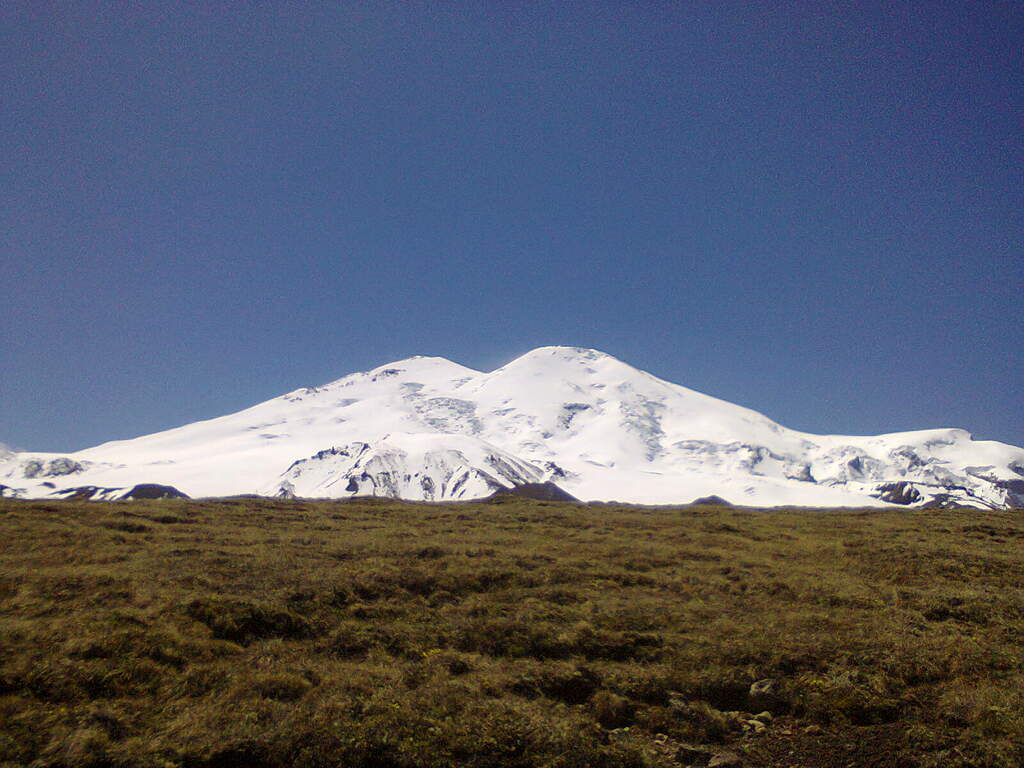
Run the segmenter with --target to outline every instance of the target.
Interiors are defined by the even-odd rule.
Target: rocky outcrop
[[[883,501],[895,504],[904,505],[912,504],[920,500],[922,496],[912,483],[904,481],[899,482],[883,484],[877,486],[876,497]]]
[[[692,501],[689,506],[708,506],[731,507],[734,505],[720,496],[714,495],[707,496],[698,498]]]
[[[179,498],[187,499],[191,497],[172,486],[155,484],[137,484],[120,498],[127,499],[156,499]]]
[[[66,500],[79,501],[95,500],[98,501],[106,501],[115,500],[120,497],[124,490],[123,488],[113,488],[87,485],[61,489],[53,492],[53,496]]]
[[[490,500],[499,500],[505,498],[521,498],[546,501],[559,501],[578,502],[576,498],[551,482],[542,483],[527,483],[518,485],[511,488],[504,488],[491,495]]]
[[[1013,480],[996,481],[997,486],[1006,492],[1006,504],[1011,507],[1024,508],[1024,480],[1019,480],[1015,479]]]
[[[35,479],[45,477],[59,477],[83,472],[85,468],[82,463],[66,457],[59,457],[48,461],[37,459],[29,459],[22,464],[22,476],[27,479]]]
[[[411,434],[395,433],[372,442],[355,442],[322,450],[306,458],[294,461],[275,484],[266,490],[267,496],[321,498],[325,497],[370,496],[430,501],[483,499],[498,491],[525,484],[541,482],[544,474],[539,468],[479,439],[465,435]]]
[[[190,497],[172,486],[153,484],[138,484],[129,489],[119,487],[82,486],[67,488],[52,492],[52,496],[67,500],[82,501],[86,500],[95,501],[134,500],[146,499],[186,498]]]

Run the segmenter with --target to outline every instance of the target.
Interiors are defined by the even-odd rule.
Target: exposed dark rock
[[[33,459],[23,463],[22,471],[25,478],[32,479],[39,477],[58,477],[81,472],[85,469],[81,464],[67,457],[59,457],[44,464],[41,460]]]
[[[49,462],[46,468],[45,475],[50,476],[61,476],[75,473],[82,472],[84,468],[81,464],[67,457],[60,457]]]
[[[883,501],[894,504],[907,505],[914,503],[922,499],[922,495],[913,484],[905,481],[883,484],[876,487],[876,497]]]
[[[497,499],[503,497],[515,497],[546,501],[579,501],[577,499],[563,490],[553,483],[549,482],[542,483],[527,483],[509,488],[503,488],[495,492],[489,499]]]
[[[139,499],[190,498],[185,494],[171,486],[152,484],[138,484],[122,496],[119,492],[123,489],[115,487],[82,486],[62,489],[52,494],[68,500],[82,501],[84,500]]]
[[[1016,507],[1024,507],[1024,480],[1010,480],[1006,481],[997,481],[996,486],[1007,491],[1007,496],[1006,503],[1011,506]]]
[[[23,476],[27,479],[33,479],[42,474],[44,467],[43,463],[38,460],[29,460],[24,463],[22,467]]]
[[[487,464],[499,474],[508,480],[514,482],[516,478],[525,478],[531,476],[518,467],[501,457],[492,454],[486,457]],[[494,486],[496,488],[501,487],[503,484],[495,479]],[[481,471],[480,473],[486,475]]]
[[[425,476],[420,479],[420,484],[426,499],[433,499],[435,489],[433,480],[429,477]]]
[[[567,477],[567,473],[562,467],[551,461],[547,461],[541,465],[546,471],[551,473],[552,476],[562,478]]]
[[[892,460],[903,465],[903,469],[906,471],[918,469],[925,467],[926,463],[917,453],[912,446],[901,446],[892,450],[889,455]]]
[[[315,454],[309,457],[300,459],[293,461],[286,471],[286,473],[308,462],[327,459],[333,456],[338,456],[349,457],[354,455],[361,456],[369,448],[368,444],[360,442],[354,442],[342,447],[333,447],[319,451]]]
[[[80,486],[78,487],[66,488],[54,492],[53,495],[59,496],[67,500],[83,501],[84,500],[90,500],[121,490],[118,488],[112,488],[92,486]]]
[[[576,415],[581,412],[590,409],[590,405],[582,403],[570,403],[562,406],[562,412],[559,417],[559,426],[566,429],[568,428]]]
[[[702,497],[696,499],[690,503],[690,506],[717,506],[732,507],[733,505],[723,498],[716,495],[712,495],[708,496]]]
[[[128,499],[145,499],[190,498],[188,495],[171,486],[155,484],[137,484],[121,498]]]
[[[946,493],[936,493],[933,497],[926,502],[922,507],[924,509],[955,509],[974,510],[977,508],[962,503],[962,497]]]

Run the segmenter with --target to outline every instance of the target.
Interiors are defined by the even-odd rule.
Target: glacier
[[[195,498],[250,494],[320,498],[375,496],[434,501],[482,498],[504,488],[549,480],[581,500],[649,504],[678,504],[713,495],[743,506],[869,507],[876,506],[961,506],[990,509],[1024,506],[1024,449],[993,441],[976,441],[964,429],[934,429],[869,436],[816,435],[788,429],[755,411],[664,381],[597,350],[572,347],[541,347],[491,372],[480,372],[439,357],[414,357],[343,377],[325,385],[299,389],[233,414],[127,440],[115,441],[72,453],[0,452],[0,495],[28,498],[59,498],[76,494],[116,500],[140,483],[169,485]]]

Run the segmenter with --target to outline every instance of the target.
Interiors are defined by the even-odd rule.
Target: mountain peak
[[[464,367],[446,358],[438,356],[431,356],[417,355],[383,364],[367,372],[371,374],[388,369],[430,369],[454,367],[461,368]]]
[[[737,504],[831,506],[957,504],[994,508],[1024,504],[1024,450],[999,443],[972,441],[968,433],[956,430],[934,430],[863,437],[796,433],[748,409],[666,382],[596,349],[548,345],[530,351],[493,372],[478,372],[441,357],[413,356],[350,375],[327,386],[301,389],[233,414],[126,441],[109,443],[70,455],[18,453],[0,457],[0,495],[45,496],[75,487],[129,488],[140,483],[171,485],[191,496],[238,494],[269,487],[340,497],[371,492],[435,500],[487,495],[498,485],[551,480],[578,499],[678,503],[717,494]]]
[[[521,356],[519,359],[533,357],[555,356],[564,359],[594,360],[601,359],[610,358],[611,356],[596,349],[573,346],[550,345],[536,348]]]
[[[584,347],[564,346],[543,346],[532,350],[509,362],[499,370],[529,366],[537,366],[546,367],[552,364],[560,365],[571,364],[589,367],[606,363],[612,363],[620,365],[627,365],[616,358],[598,350]]]
[[[480,375],[481,373],[443,357],[418,355],[383,364],[369,370],[348,375],[325,386],[331,387],[343,385],[353,380],[368,377],[374,381],[390,378],[401,381],[406,380],[449,380]]]

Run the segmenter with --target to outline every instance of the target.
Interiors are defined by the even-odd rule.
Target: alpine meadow
[[[14,766],[348,766],[420,768],[735,766],[830,768],[834,766],[1019,766],[1024,760],[1024,519],[1019,511],[927,510],[743,510],[711,506],[652,508],[536,501],[506,495],[475,503],[408,503],[377,499],[313,502],[259,499],[96,502],[0,500],[0,764]]]

